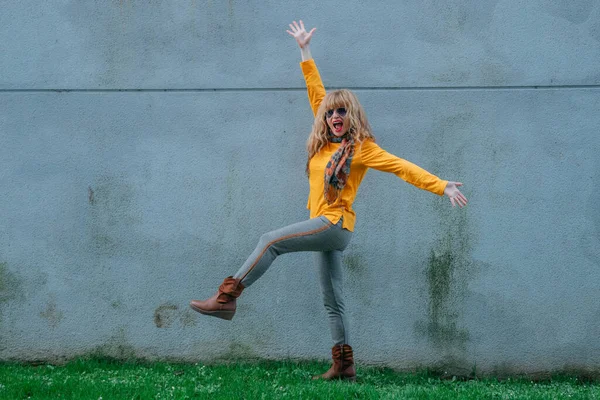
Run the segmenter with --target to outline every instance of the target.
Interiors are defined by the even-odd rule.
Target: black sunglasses
[[[340,117],[344,117],[345,116],[347,112],[346,108],[341,107],[341,108],[327,110],[326,112],[326,116],[327,118],[331,118],[333,116],[334,112],[338,112],[337,113]]]

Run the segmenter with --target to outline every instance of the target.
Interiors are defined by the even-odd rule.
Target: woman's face
[[[327,124],[329,128],[333,135],[340,137],[347,133],[349,129],[349,119],[347,116],[347,110],[343,107],[327,110],[325,115]]]

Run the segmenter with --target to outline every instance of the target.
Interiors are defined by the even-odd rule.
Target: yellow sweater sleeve
[[[443,180],[414,164],[387,152],[381,148],[371,140],[367,140],[362,143],[361,152],[361,157],[365,166],[381,171],[393,173],[405,181],[417,187],[442,196],[448,181]]]
[[[314,115],[316,115],[318,109],[322,101],[326,94],[326,92],[316,65],[313,59],[308,60],[300,63],[306,84],[307,87],[308,97]]]

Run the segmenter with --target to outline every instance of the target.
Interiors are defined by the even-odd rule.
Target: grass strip
[[[557,376],[536,382],[523,378],[508,379],[500,381],[496,379],[448,380],[426,371],[411,373],[398,372],[387,368],[359,367],[357,383],[313,381],[311,376],[325,371],[330,365],[318,362],[267,361],[218,364],[194,364],[127,362],[103,359],[78,359],[63,365],[27,365],[12,363],[0,363],[0,399],[234,399],[457,399],[600,399],[600,384],[567,376]]]

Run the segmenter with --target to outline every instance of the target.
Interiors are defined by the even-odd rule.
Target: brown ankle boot
[[[328,371],[321,375],[314,376],[313,379],[323,379],[327,380],[338,379],[345,379],[355,381],[356,379],[356,374],[354,365],[353,352],[352,347],[346,344],[341,345],[335,345],[332,349],[332,353],[333,365]]]
[[[203,301],[199,300],[192,300],[190,306],[192,309],[202,314],[229,320],[233,318],[236,311],[236,298],[240,296],[244,288],[239,279],[235,279],[231,276],[223,281],[215,295],[208,299]]]

